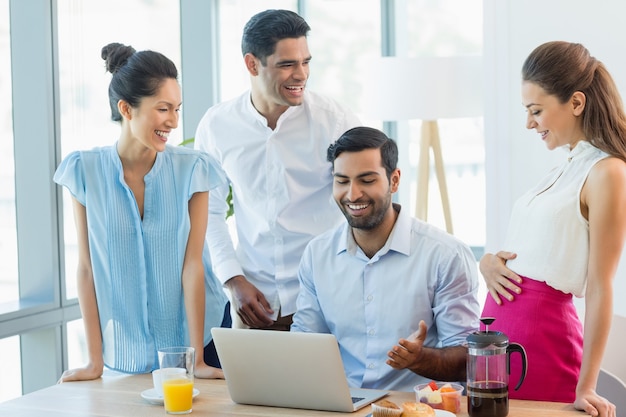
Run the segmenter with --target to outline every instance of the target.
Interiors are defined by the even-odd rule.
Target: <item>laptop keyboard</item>
[[[364,397],[351,397],[352,401],[353,405],[354,404],[364,399]]]

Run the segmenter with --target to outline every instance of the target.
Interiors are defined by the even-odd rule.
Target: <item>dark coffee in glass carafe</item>
[[[509,406],[508,391],[508,386],[501,382],[477,382],[470,387],[468,384],[468,414],[472,417],[503,417],[508,415]]]

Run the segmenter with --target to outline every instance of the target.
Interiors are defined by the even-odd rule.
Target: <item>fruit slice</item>
[[[434,405],[442,403],[442,396],[440,392],[438,391],[433,391],[427,395],[428,404]]]

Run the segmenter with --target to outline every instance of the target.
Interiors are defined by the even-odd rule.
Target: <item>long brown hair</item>
[[[577,90],[586,95],[586,103],[582,116],[582,128],[587,140],[598,148],[611,155],[626,161],[626,118],[621,97],[612,77],[602,62],[591,56],[588,50],[582,44],[560,41],[551,41],[543,44],[534,49],[524,62],[522,69],[522,80],[535,83],[549,94],[557,97],[561,103],[567,102]]]

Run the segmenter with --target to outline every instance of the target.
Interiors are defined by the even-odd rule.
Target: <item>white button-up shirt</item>
[[[238,244],[235,250],[226,222],[228,184],[210,192],[207,238],[215,273],[222,283],[237,275],[243,275],[265,295],[275,314],[289,315],[295,312],[295,303],[299,287],[297,276],[297,268],[305,247],[312,238],[340,223],[344,218],[332,198],[332,166],[326,159],[328,146],[347,130],[360,124],[355,115],[335,102],[306,90],[303,105],[288,108],[280,117],[274,130],[267,127],[267,120],[253,107],[249,91],[235,99],[214,106],[208,110],[199,124],[195,138],[195,147],[211,154],[218,161],[232,186]]]

